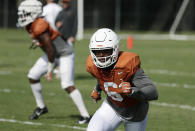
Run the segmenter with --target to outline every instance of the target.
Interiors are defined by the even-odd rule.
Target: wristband
[[[48,62],[48,71],[46,72],[52,72],[54,67],[54,63]]]

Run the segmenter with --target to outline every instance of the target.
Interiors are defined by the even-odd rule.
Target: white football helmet
[[[93,59],[94,64],[98,67],[101,68],[105,68],[110,66],[117,61],[119,52],[119,39],[116,33],[114,32],[110,29],[106,28],[103,28],[98,30],[91,36],[89,47],[91,55]],[[112,49],[111,55],[104,57],[100,57],[96,56],[94,52],[98,50],[102,50],[103,51],[108,49]],[[103,61],[101,60],[104,59]]]
[[[22,2],[21,2],[18,8],[18,22],[19,26],[24,27],[29,24],[33,22],[34,20],[40,16],[41,16],[42,12],[42,3],[40,1],[36,0],[26,0]]]

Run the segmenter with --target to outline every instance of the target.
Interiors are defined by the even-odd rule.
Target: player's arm
[[[90,96],[92,97],[92,100],[93,98],[96,104],[97,102],[97,101],[101,100],[101,94],[102,88],[101,90],[100,86],[98,82],[97,84],[94,88]]]
[[[72,22],[73,22],[73,26],[71,31],[71,35],[68,39],[73,45],[75,42],[75,38],[77,31],[77,25],[78,21],[77,23],[77,17],[76,13],[72,14],[74,15],[74,18]]]
[[[51,41],[50,35],[48,31],[45,32],[43,32],[40,36],[39,34],[38,39],[42,44],[43,42],[44,47],[48,57],[48,62],[49,60],[48,65],[48,71],[46,75],[46,79],[49,81],[53,80],[52,79],[52,73],[54,66],[54,58],[55,60],[54,48],[52,44],[52,39]]]
[[[142,68],[141,68],[135,72],[131,78],[131,88],[133,91],[133,93],[129,96],[140,100],[146,101],[155,100],[159,99],[158,98],[158,93],[156,88],[152,81],[144,72]]]
[[[63,24],[62,21],[63,17],[64,19],[63,15],[63,11],[60,11],[57,16],[55,20],[55,26],[59,29],[62,25]]]
[[[75,11],[73,14],[73,18],[74,16],[72,23],[73,21],[73,27],[71,32],[71,36],[75,38],[76,36],[77,31],[78,27],[77,13]]]

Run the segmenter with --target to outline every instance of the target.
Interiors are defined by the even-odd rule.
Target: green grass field
[[[76,124],[79,114],[73,103],[65,91],[61,89],[59,80],[55,79],[49,84],[43,77],[43,91],[45,102],[49,109],[49,113],[41,117],[37,120],[31,121],[28,118],[36,106],[28,81],[27,76],[28,71],[33,64],[42,53],[40,49],[32,50],[27,49],[31,45],[31,41],[27,33],[22,30],[0,30],[0,131],[35,131],[74,131],[85,130],[87,124],[81,125]],[[159,94],[159,100],[151,103],[150,106],[147,131],[195,131],[195,69],[195,41],[178,41],[166,40],[162,41],[152,40],[134,40],[134,46],[131,50],[126,48],[126,41],[121,39],[121,50],[135,52],[139,54],[142,62],[142,66],[145,71],[156,84]],[[87,108],[91,115],[92,115],[101,104],[102,101],[97,104],[96,105],[90,97],[90,94],[96,81],[85,71],[85,65],[86,59],[89,54],[88,46],[89,42],[88,38],[83,40],[76,42],[75,49],[76,54],[75,69],[75,86],[81,91]],[[121,125],[117,130],[124,131],[123,125]]]

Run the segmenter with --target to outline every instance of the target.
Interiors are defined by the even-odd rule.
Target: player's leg
[[[78,109],[80,113],[81,117],[81,119],[77,122],[80,124],[82,124],[88,122],[90,117],[88,112],[86,108],[81,94],[79,90],[75,88],[74,83],[74,54],[70,54],[72,55],[64,56],[60,57],[59,67],[60,71],[61,85],[63,89],[65,89],[72,99],[74,103]]]
[[[146,127],[147,119],[147,115],[144,120],[139,122],[131,122],[125,121],[124,123],[125,131],[145,131]]]
[[[88,131],[114,131],[121,123],[122,122],[120,118],[108,103],[104,101],[100,108],[97,110],[91,119],[88,125],[87,130]]]
[[[40,80],[41,76],[44,75],[47,71],[47,66],[48,60],[46,55],[44,55],[38,59],[34,65],[30,70],[28,74],[28,76],[31,88],[36,102],[37,107],[34,111],[34,112],[30,117],[30,119],[36,119],[41,115],[48,112],[47,108],[44,102],[42,94],[42,86]]]

